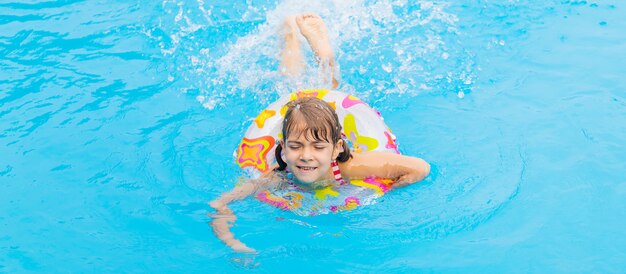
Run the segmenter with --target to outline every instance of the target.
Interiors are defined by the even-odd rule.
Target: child
[[[217,211],[211,224],[217,237],[236,251],[250,252],[254,251],[235,238],[229,229],[236,217],[227,206],[230,202],[244,198],[256,192],[278,186],[287,181],[300,187],[314,189],[342,184],[343,178],[360,179],[372,176],[384,178],[396,179],[392,187],[398,187],[421,181],[430,172],[430,166],[423,159],[384,152],[351,153],[347,144],[341,137],[342,126],[334,109],[326,102],[314,97],[305,97],[288,103],[282,126],[282,140],[278,141],[276,152],[277,165],[257,179],[248,181],[209,203]],[[298,76],[303,67],[302,58],[295,31],[297,27],[308,41],[320,64],[334,68],[334,58],[323,21],[318,15],[307,13],[299,16],[287,18],[285,25],[288,29],[285,39],[285,49],[282,54],[281,67],[282,73],[288,76]],[[329,78],[334,89],[338,83],[332,69]],[[288,172],[291,176],[285,176]]]

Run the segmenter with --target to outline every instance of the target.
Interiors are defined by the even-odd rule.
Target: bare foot
[[[283,23],[284,38],[285,46],[281,54],[280,70],[283,75],[292,76],[297,76],[301,74],[305,66],[301,49],[301,47],[298,35],[298,28],[295,16],[288,16]]]
[[[330,43],[326,26],[324,22],[320,16],[314,13],[308,12],[310,13],[305,13],[296,17],[296,21],[301,33],[305,37],[313,51],[320,60],[326,60],[330,61],[334,58],[332,49]]]
[[[317,61],[321,67],[329,73],[329,79],[332,79],[332,87],[333,89],[337,88],[338,83],[334,74],[335,65],[334,54],[331,47],[326,26],[322,18],[318,15],[312,12],[308,12],[298,16],[295,19],[301,34],[305,37],[311,48],[316,56]]]

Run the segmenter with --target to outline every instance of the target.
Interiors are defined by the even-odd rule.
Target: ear
[[[335,145],[334,147],[333,154],[333,159],[336,159],[340,153],[344,152],[343,144],[343,140],[340,139]]]

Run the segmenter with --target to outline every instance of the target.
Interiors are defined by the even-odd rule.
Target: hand
[[[417,178],[414,178],[414,176],[409,176],[409,174],[407,174],[400,177],[392,184],[392,188],[396,189],[397,188],[403,187],[414,183],[417,181]]]
[[[230,230],[230,228],[233,224],[236,219],[236,217],[231,210],[224,206],[215,214],[209,214],[213,219],[210,224],[216,236],[235,251],[245,253],[255,253],[255,250],[247,246],[237,239],[234,238],[234,234]]]
[[[213,208],[218,211],[219,211],[227,206],[226,205],[218,199],[217,199],[210,202],[209,201],[209,206]]]

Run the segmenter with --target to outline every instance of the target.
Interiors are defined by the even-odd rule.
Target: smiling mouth
[[[310,172],[318,168],[316,167],[309,167],[301,166],[297,166],[299,170],[306,173],[306,172]]]

